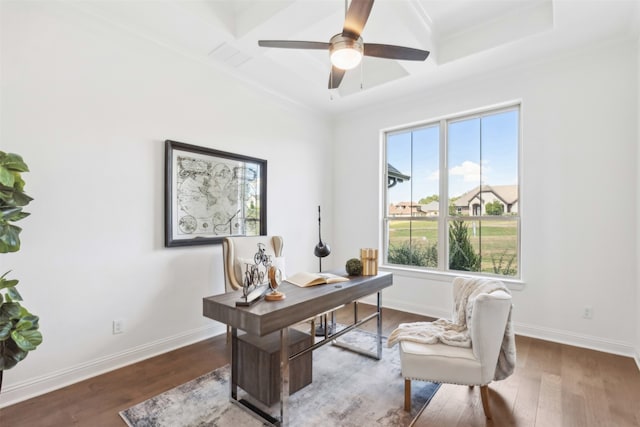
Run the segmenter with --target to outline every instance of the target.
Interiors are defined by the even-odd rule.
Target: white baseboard
[[[385,307],[396,310],[415,314],[437,318],[451,318],[451,312],[437,307],[426,306],[422,304],[413,304],[409,303],[405,300],[397,300],[387,297],[383,298],[383,307]],[[375,304],[375,298],[373,304]]]
[[[640,350],[636,350],[634,357],[636,364],[639,370],[640,370]]]
[[[76,366],[22,382],[6,386],[3,383],[3,388],[0,394],[0,408],[4,407],[47,393],[95,376],[129,365],[226,332],[226,327],[219,325],[206,327],[185,332],[177,335],[139,346]]]
[[[516,334],[569,345],[615,354],[621,355],[634,358],[640,370],[640,356],[630,343],[622,342],[589,335],[579,334],[569,331],[547,328],[534,325],[530,325],[514,322],[514,329]],[[413,305],[403,300],[394,300],[386,297],[383,302],[383,306],[393,309],[417,314],[439,318],[450,318],[451,313],[443,311],[441,308],[429,307],[422,305]]]
[[[630,343],[582,334],[574,333],[574,332],[523,324],[514,322],[514,327],[516,334],[569,345],[630,357],[634,358],[634,348]]]

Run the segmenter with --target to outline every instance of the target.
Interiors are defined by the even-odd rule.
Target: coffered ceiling
[[[399,45],[428,50],[432,52],[425,62],[400,61],[365,57],[361,67],[348,71],[339,90],[327,89],[330,66],[328,52],[321,50],[296,50],[258,47],[257,40],[305,40],[326,42],[343,28],[345,5],[343,0],[224,0],[202,1],[178,0],[95,1],[75,2],[83,11],[196,60],[205,62],[273,95],[307,108],[330,113],[345,111],[471,75],[559,55],[572,49],[595,47],[610,39],[638,36],[640,24],[640,1],[629,0],[376,0],[362,35],[365,42]],[[598,58],[597,47],[594,51],[594,61]]]

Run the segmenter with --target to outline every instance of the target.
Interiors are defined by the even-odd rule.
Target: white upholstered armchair
[[[446,325],[452,323],[443,319],[433,322],[420,322],[429,329],[433,324],[445,326],[442,335],[434,338],[432,333],[413,333],[414,339],[398,339],[402,374],[405,380],[405,410],[410,410],[411,402],[411,380],[417,380],[473,386],[480,386],[483,407],[486,418],[491,418],[488,396],[488,384],[495,379],[504,379],[512,373],[515,365],[515,342],[510,320],[511,296],[502,283],[496,280],[482,279],[456,278],[453,283],[454,305],[454,324],[466,323],[465,331],[455,327],[448,331]],[[410,331],[414,323],[401,325],[398,329]],[[418,342],[426,340],[436,341],[430,344]],[[460,321],[456,322],[456,315]],[[395,330],[390,337],[394,336]]]

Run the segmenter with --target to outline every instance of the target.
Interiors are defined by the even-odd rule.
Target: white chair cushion
[[[422,344],[409,341],[401,341],[399,347],[403,377],[412,379],[468,385],[481,385],[481,362],[475,358],[472,349],[441,344]]]

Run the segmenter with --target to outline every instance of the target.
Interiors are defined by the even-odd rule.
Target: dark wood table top
[[[235,303],[242,298],[242,290],[203,298],[203,315],[252,334],[261,336],[274,332],[332,309],[343,304],[349,303],[358,299],[378,292],[392,285],[393,279],[392,273],[386,272],[380,272],[375,276],[364,276],[350,277],[350,281],[333,284],[324,284],[303,288],[284,281],[277,290],[286,294],[286,299],[279,301],[270,301],[262,300],[248,307],[236,307]],[[347,277],[345,271],[337,272],[332,273]]]

